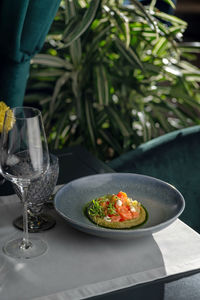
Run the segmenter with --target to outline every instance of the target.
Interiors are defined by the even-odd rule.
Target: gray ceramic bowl
[[[151,234],[160,230],[166,227],[176,220],[179,215],[183,212],[185,205],[184,199],[180,192],[171,185],[167,183],[152,177],[134,174],[124,173],[109,173],[107,174],[101,174],[84,177],[70,182],[62,187],[56,194],[54,201],[56,211],[73,227],[81,231],[97,236],[109,238],[131,238]],[[121,190],[126,192],[128,196],[139,201],[144,205],[148,212],[148,221],[143,225],[134,229],[108,229],[100,227],[92,223],[84,214],[84,205],[93,199],[106,194],[118,193]]]

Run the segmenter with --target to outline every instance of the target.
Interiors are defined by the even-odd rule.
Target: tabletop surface
[[[93,296],[91,299],[129,299],[133,297],[140,299],[163,299],[167,300],[176,299],[200,299],[200,277],[199,273],[200,263],[200,257],[197,256],[200,251],[200,239],[198,234],[194,232],[186,225],[179,220],[171,227],[167,228],[165,233],[169,235],[168,241],[171,252],[165,253],[165,247],[166,239],[163,234],[157,233],[154,237],[155,244],[150,237],[149,242],[152,251],[143,252],[144,257],[149,257],[144,266],[148,265],[149,271],[147,278],[143,278],[144,274],[143,269],[138,269],[137,275],[140,279],[138,284],[134,284],[134,280],[138,280],[135,275],[133,276],[133,271],[129,265],[128,259],[124,260],[124,265],[128,271],[126,275],[118,268],[112,270],[106,269],[107,260],[102,258],[102,260],[105,264],[104,268],[96,276],[97,280],[102,282],[101,273],[105,272],[103,285],[92,285],[92,290],[96,289],[96,293],[92,293],[88,292],[91,286],[87,286],[86,290],[76,290],[77,296],[75,298],[74,289],[71,298],[67,292],[68,298],[62,298],[64,295],[59,295],[60,298],[49,298],[48,295],[52,294],[51,287],[46,291],[44,297],[37,297],[33,295],[28,296],[28,292],[25,287],[26,296],[23,299],[84,299]],[[90,154],[83,147],[75,147],[57,153],[60,163],[60,171],[58,184],[64,184],[74,179],[89,175],[114,171]],[[1,268],[0,283],[0,299],[5,300],[12,300],[11,295],[13,294],[13,300],[23,300],[20,298],[16,298],[13,292],[14,286],[9,293],[5,293],[5,288],[9,286],[16,275],[12,268],[19,269],[18,276],[14,282],[15,288],[20,287],[23,279],[26,284],[27,289],[33,285],[37,288],[38,278],[33,278],[37,273],[34,269],[37,263],[33,260],[30,264],[32,268],[25,268],[21,272],[20,268],[23,268],[23,263],[17,263],[11,259],[4,268]],[[67,240],[63,242],[67,249],[66,253],[70,254],[70,241],[80,247],[86,247],[86,240],[95,243],[90,249],[91,253],[85,256],[86,260],[93,255],[92,251],[98,251],[102,246],[102,241],[96,238],[87,237],[71,228],[69,230],[65,223],[66,222],[56,215],[57,220],[60,227],[60,236],[68,236]],[[8,214],[7,218],[2,217],[0,235],[2,242],[5,238],[5,233],[9,233],[11,229],[10,223],[13,217],[13,213],[18,213],[9,210],[18,204],[12,203],[13,207],[2,206],[2,213]],[[182,244],[181,248],[190,251],[187,255],[186,262],[182,264],[181,256],[185,252],[176,257],[176,248],[172,243],[173,239]],[[9,183],[4,183],[0,188],[0,200],[5,201],[13,196],[1,197],[3,195],[14,194]],[[154,263],[159,264],[152,270],[151,261],[155,259],[155,255],[150,256],[150,252],[159,254],[160,250],[162,253],[162,258],[164,261],[164,268],[160,263],[158,254]],[[74,271],[77,281],[80,279],[77,274],[79,267],[77,262],[77,270],[70,259],[66,257],[66,262],[70,269]],[[60,273],[58,277],[62,275],[62,260],[55,258],[54,270],[60,264]],[[48,240],[48,235],[56,238],[56,229],[43,234]],[[50,259],[53,252],[49,251],[49,254],[40,258],[48,264],[48,259]],[[131,247],[133,247],[133,241],[124,243],[130,247],[126,254],[131,257]],[[118,273],[118,280],[111,281],[109,276],[113,275],[113,270]],[[120,245],[116,251],[115,256],[124,250],[124,245]],[[107,253],[113,248],[109,241],[104,252]],[[57,284],[57,289],[54,293],[59,292],[59,287],[63,288],[61,279]],[[85,271],[85,281],[87,284],[87,276],[91,281],[91,275]],[[176,266],[173,267],[169,262],[171,259],[176,260]],[[134,246],[135,253],[141,250]],[[82,268],[88,268],[83,262]],[[102,295],[98,292],[105,289]],[[45,276],[45,266],[42,274]],[[180,236],[176,236],[176,229]],[[143,239],[140,243],[147,243]],[[82,252],[78,252],[79,259]],[[30,281],[28,278],[33,279],[30,286]],[[53,281],[54,276],[49,276]],[[114,287],[109,289],[108,285]],[[63,270],[63,275],[67,274]],[[81,292],[86,293],[81,296]],[[46,271],[50,270],[47,266]],[[66,287],[69,285],[70,278]],[[160,246],[155,249],[156,245]],[[187,241],[183,241],[184,237]],[[70,283],[72,287],[74,283]],[[29,293],[33,289],[30,288]],[[152,276],[150,281],[149,276]],[[84,281],[79,283],[84,284]],[[113,257],[113,264],[115,263]],[[59,254],[63,255],[64,252]]]

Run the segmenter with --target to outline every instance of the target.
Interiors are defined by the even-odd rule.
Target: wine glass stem
[[[29,241],[28,224],[28,210],[27,195],[28,187],[23,187],[22,190],[23,209],[23,237],[22,241],[21,248],[26,249],[28,249],[30,246],[31,245]]]

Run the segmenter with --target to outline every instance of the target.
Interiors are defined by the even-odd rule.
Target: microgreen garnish
[[[116,210],[114,206],[114,203],[110,202],[108,205],[107,210],[108,210],[108,214],[112,215],[116,214]]]
[[[99,202],[100,201],[94,200],[93,199],[89,208],[88,213],[92,216],[97,216],[104,217],[105,215],[104,211],[102,207]]]

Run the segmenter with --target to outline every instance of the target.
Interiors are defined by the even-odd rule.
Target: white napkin
[[[32,234],[45,240],[48,244],[48,252],[40,257],[25,261],[12,259],[2,254],[4,263],[1,267],[0,280],[1,285],[0,294],[0,300],[14,300],[18,299],[23,300],[31,299],[44,300],[70,300],[83,299],[105,293],[172,275],[200,268],[200,236],[189,227],[179,220],[176,221],[165,229],[151,236],[126,240],[113,240],[100,238],[82,233],[70,227],[56,212],[52,211],[52,215],[56,218],[57,224],[53,229],[42,233]],[[16,195],[12,196],[0,197],[0,210],[1,214],[0,223],[0,248],[11,235],[20,235],[23,233],[12,226],[12,221],[21,213],[21,207]]]

